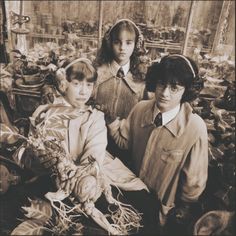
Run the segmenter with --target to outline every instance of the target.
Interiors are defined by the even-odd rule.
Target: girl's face
[[[66,99],[73,107],[80,108],[84,107],[86,102],[88,101],[92,93],[94,87],[94,83],[93,82],[89,82],[84,79],[83,81],[78,81],[80,80],[73,79],[72,81],[68,83],[68,87],[66,91],[65,96]]]
[[[135,34],[136,33],[125,30],[121,30],[118,36],[112,43],[112,47],[115,59],[118,64],[122,66],[123,65],[124,65],[129,61],[132,54],[134,50],[135,44]]]

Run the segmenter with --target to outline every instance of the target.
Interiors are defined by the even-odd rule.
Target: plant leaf
[[[45,130],[46,134],[47,132],[47,136],[50,136],[58,139],[59,140],[64,140],[65,138],[66,130],[64,129],[48,128],[46,129]]]
[[[74,119],[80,115],[79,111],[71,107],[63,106],[59,107],[52,108],[46,113],[45,121],[46,120],[48,124],[49,124],[55,121],[55,120],[50,121],[52,120],[50,119],[56,119],[54,118],[61,120],[59,119],[65,120]]]
[[[3,123],[0,123],[0,142],[3,143],[11,144],[15,143],[19,139],[26,139],[25,137],[19,134],[18,133],[18,129],[16,127],[12,126],[11,127]]]
[[[44,228],[42,222],[41,222],[34,220],[26,220],[17,226],[11,233],[11,235],[43,235],[43,230]]]
[[[45,121],[42,127],[43,131],[43,134],[47,133],[46,134],[54,137],[60,139],[58,140],[62,140],[65,138],[67,125],[65,121],[68,120],[77,118],[80,114],[79,111],[71,107],[63,106],[58,107],[57,105],[57,107],[53,107],[47,112],[45,117],[44,119]]]
[[[27,218],[39,220],[43,222],[47,222],[50,218],[52,215],[52,210],[51,206],[48,202],[41,200],[35,199],[37,200],[30,200],[31,204],[30,207],[22,207],[22,209],[26,211],[25,215]]]

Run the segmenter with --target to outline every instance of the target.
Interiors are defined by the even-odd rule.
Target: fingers
[[[108,110],[105,105],[101,104],[96,104],[95,107],[97,109],[105,113],[105,114],[108,113]]]
[[[75,187],[76,183],[77,178],[76,180],[76,178],[71,178],[69,179],[68,179],[60,183],[60,187],[67,193],[71,193]]]
[[[113,122],[116,118],[113,113],[112,115],[111,113],[107,107],[105,105],[101,104],[97,104],[96,103],[95,108],[103,112],[105,116],[105,120],[107,124],[109,124]]]

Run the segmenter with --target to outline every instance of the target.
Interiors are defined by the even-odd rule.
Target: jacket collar
[[[182,104],[181,105],[180,110],[174,119],[167,123],[167,124],[163,126],[168,129],[173,135],[177,137],[182,135],[189,121],[190,116],[192,113],[192,108],[189,103],[184,103]],[[141,122],[141,127],[152,125],[154,125],[153,119],[153,115],[155,104],[155,99],[153,99],[146,105],[145,110],[143,114],[143,118]]]
[[[111,62],[112,73],[113,71],[114,75],[115,76],[116,76],[119,69],[122,67],[122,68],[124,72],[125,77],[129,71],[130,67],[130,61],[128,61],[125,65],[121,66],[114,60]]]
[[[136,86],[135,82],[134,82],[132,74],[131,73],[129,69],[127,72],[127,73],[123,79],[124,83],[126,83],[126,84],[131,91],[136,94],[140,91],[139,90],[138,86]],[[120,67],[115,61],[112,61],[112,62],[108,64],[109,69],[111,74],[112,74],[112,77],[109,77],[103,80],[100,84],[101,84],[107,81],[107,80],[114,79],[112,78],[117,76],[116,75]],[[128,66],[130,66],[130,62],[129,62],[125,65],[126,67],[128,63]]]
[[[144,109],[145,109],[143,113],[143,115],[141,123],[141,127],[149,126],[150,125],[154,125],[153,120],[153,115],[155,104],[155,99],[153,99],[149,101],[146,105]]]

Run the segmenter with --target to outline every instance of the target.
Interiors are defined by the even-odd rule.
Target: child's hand
[[[113,122],[116,118],[114,115],[112,115],[105,105],[101,104],[103,105],[99,105],[97,104],[96,103],[95,108],[103,112],[105,116],[105,120],[107,125],[108,125]]]

